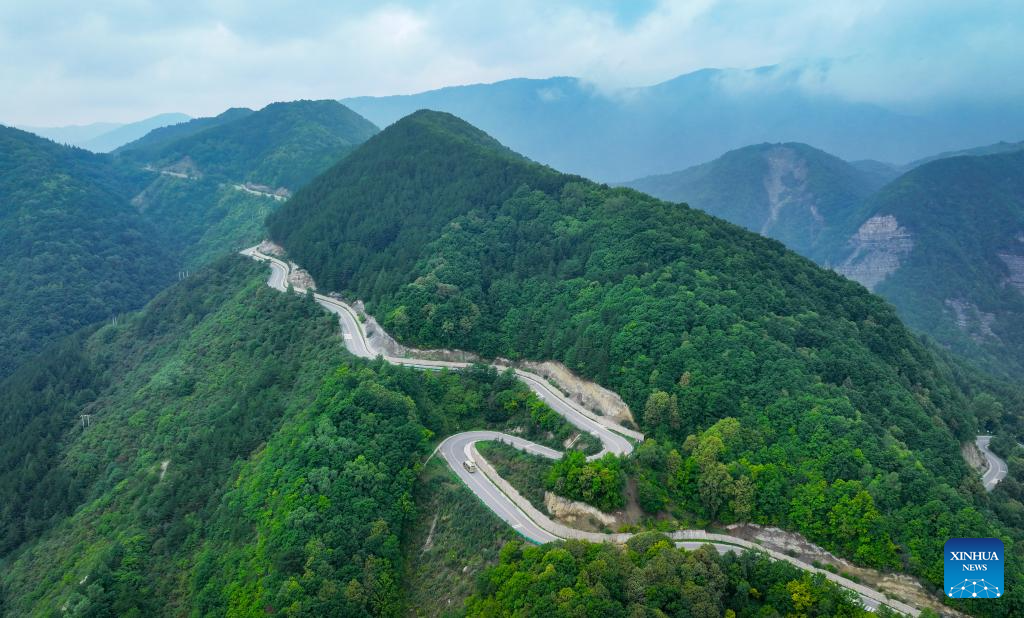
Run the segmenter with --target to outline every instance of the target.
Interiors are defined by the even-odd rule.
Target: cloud
[[[100,4],[63,0],[0,5],[0,80],[5,86],[0,102],[0,122],[41,125],[102,120],[131,120],[168,110],[206,116],[235,105],[260,106],[275,100],[416,92],[445,85],[491,81],[514,77],[580,76],[606,89],[654,83],[703,67],[751,67],[780,64],[784,70],[759,74],[754,81],[729,87],[770,87],[769,79],[793,80],[808,90],[856,100],[911,106],[946,98],[1012,98],[1024,95],[1024,8],[1015,1],[891,0],[686,0],[645,2],[508,0],[499,3],[456,0],[374,2],[199,0],[114,0]]]

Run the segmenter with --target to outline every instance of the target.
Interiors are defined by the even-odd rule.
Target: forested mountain
[[[0,349],[5,350],[0,360],[0,376],[6,376],[30,354],[88,324],[140,307],[173,278],[174,264],[155,229],[129,202],[129,197],[142,186],[142,178],[111,165],[108,159],[76,148],[63,146],[16,129],[0,127],[0,243],[5,250],[7,276],[0,278]]]
[[[296,189],[337,161],[378,131],[373,124],[336,101],[323,100],[274,103],[251,114],[244,110],[231,110],[200,125],[189,124],[174,130],[173,141],[168,142],[162,133],[125,148],[121,151],[158,168],[173,170],[190,176],[214,178],[221,181],[250,182],[275,188]]]
[[[417,110],[430,109],[454,113],[534,160],[605,182],[621,182],[648,175],[668,173],[708,161],[731,150],[756,143],[793,141],[812,144],[847,160],[872,159],[902,163],[935,153],[996,141],[1008,135],[1024,135],[1024,114],[1017,104],[975,109],[935,100],[930,108],[908,113],[871,104],[854,102],[816,90],[805,78],[811,73],[813,82],[831,69],[827,62],[821,66],[796,68],[776,66],[753,69],[705,69],[650,86],[609,90],[577,78],[515,79],[495,83],[450,87],[411,95],[348,98],[341,101],[382,128]]]
[[[835,251],[833,262],[841,272],[866,284],[894,304],[907,324],[928,333],[953,350],[974,359],[996,375],[1024,376],[1024,150],[1004,154],[965,156],[938,159],[910,171],[873,196],[859,213],[860,227]]]
[[[941,543],[950,536],[1022,537],[1018,494],[999,497],[1001,521],[988,510],[993,504],[961,457],[959,444],[978,432],[977,410],[992,400],[962,373],[945,363],[903,326],[890,306],[855,283],[819,267],[774,242],[683,205],[667,203],[625,188],[608,188],[519,158],[477,129],[448,114],[421,111],[397,122],[305,188],[268,219],[269,232],[325,287],[361,297],[394,335],[411,344],[474,350],[486,356],[557,360],[622,395],[648,437],[635,458],[640,505],[650,513],[668,513],[686,523],[752,521],[790,528],[863,565],[909,570],[935,585],[942,581]],[[1013,423],[994,414],[990,424]],[[1014,570],[1009,581],[1021,582],[1020,570]]]
[[[247,108],[231,108],[214,117],[196,118],[154,129],[143,136],[121,146],[114,151],[119,158],[123,158],[138,162],[145,162],[155,160],[159,157],[161,149],[176,140],[196,134],[206,129],[221,125],[242,118],[254,112]]]
[[[161,114],[132,123],[95,123],[88,125],[75,125],[63,127],[19,127],[59,143],[80,147],[98,153],[109,152],[124,144],[138,139],[151,131],[164,126],[189,121],[189,116],[178,113]]]
[[[638,179],[625,185],[669,201],[683,202],[761,234],[778,240],[800,253],[820,261],[832,251],[859,212],[864,200],[891,178],[884,168],[858,167],[803,143],[753,145],[732,151],[713,161],[675,173]]]
[[[731,152],[714,161],[672,174],[639,179],[626,184],[655,196],[696,207],[780,241],[796,251],[865,285],[894,304],[903,321],[997,376],[1018,378],[1024,374],[1024,312],[1024,220],[1024,156],[1021,144],[1003,143],[935,156],[906,166],[907,172],[901,175],[895,167],[872,161],[848,163],[802,144],[756,145]]]
[[[217,256],[262,239],[264,218],[279,202],[271,196],[247,190],[239,184],[257,177],[295,184],[315,175],[345,155],[357,143],[377,129],[334,101],[277,103],[257,112],[233,108],[218,116],[157,129],[108,157],[60,145],[14,129],[0,128],[0,237],[12,260],[0,291],[0,342],[8,352],[0,362],[0,377],[8,375],[29,354],[85,325],[138,308],[172,280],[179,271],[192,270]],[[182,153],[195,156],[190,165],[208,165],[209,174],[166,173],[143,166],[167,156],[172,161]]]
[[[531,427],[529,390],[511,376],[484,369],[455,373],[424,372],[353,358],[343,350],[336,320],[307,298],[282,294],[265,286],[266,268],[230,255],[163,292],[141,312],[66,340],[0,383],[0,615],[9,616],[66,614],[90,616],[262,615],[266,613],[319,616],[397,616],[405,613],[405,554],[421,557],[421,548],[403,552],[407,529],[417,517],[413,484],[437,437],[470,427]],[[474,533],[495,528],[491,516],[470,498],[458,517],[471,519]],[[446,546],[441,555],[478,554],[481,547]]]
[[[376,129],[367,122],[334,101],[300,101],[273,104],[257,112],[235,107],[221,114],[159,129],[115,152],[115,159],[121,164],[150,170],[151,183],[133,198],[133,204],[150,221],[167,233],[168,241],[180,255],[182,268],[192,269],[219,255],[259,241],[264,237],[263,221],[288,191],[273,192],[278,180],[286,180],[292,188],[312,177],[341,158]],[[260,186],[257,179],[265,179],[272,186]]]

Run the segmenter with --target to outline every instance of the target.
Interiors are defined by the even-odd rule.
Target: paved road
[[[1006,462],[990,450],[989,446],[992,436],[990,435],[979,435],[976,439],[976,443],[986,459],[987,469],[982,478],[983,485],[986,490],[990,491],[1007,475],[1008,471]]]
[[[493,431],[470,431],[449,436],[438,446],[437,451],[453,471],[488,508],[528,540],[539,543],[575,538],[599,542],[624,543],[632,535],[625,533],[596,533],[574,529],[554,521],[538,510],[505,481],[476,450],[475,443],[482,441],[501,441],[525,452],[552,459],[559,459],[563,453],[515,436]],[[642,441],[643,435],[623,427],[611,420],[597,416],[573,402],[538,375],[516,369],[517,376],[552,408],[576,427],[593,435],[601,441],[602,451],[590,458],[602,456],[606,451],[624,456],[632,452],[633,444],[627,437]],[[700,530],[681,530],[670,534],[677,546],[693,549],[710,544],[720,553],[751,549],[764,552],[772,558],[788,562],[804,570],[822,574],[826,578],[858,594],[866,608],[873,611],[882,603],[899,612],[915,616],[919,615],[918,609],[887,597],[882,593],[810,565],[790,556],[766,549],[744,539]],[[421,369],[466,368],[470,363],[391,357],[378,352],[367,337],[356,312],[345,302],[314,292],[316,302],[339,317],[346,348],[355,355],[365,358],[384,357],[388,362]],[[267,285],[286,292],[291,265],[275,257],[264,254],[254,247],[240,252],[259,261],[267,262],[272,270]],[[469,472],[462,464],[472,458],[480,468],[477,472]],[[297,293],[305,293],[304,289],[293,287]],[[508,367],[496,365],[500,370]]]

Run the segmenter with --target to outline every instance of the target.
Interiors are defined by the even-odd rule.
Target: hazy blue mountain
[[[668,201],[683,202],[767,236],[778,239],[802,254],[823,260],[838,241],[845,241],[844,233],[866,197],[881,187],[890,177],[884,170],[870,165],[856,166],[806,144],[785,143],[754,145],[732,151],[713,161],[670,174],[649,176],[625,184]]]
[[[26,130],[60,143],[76,146],[98,153],[109,152],[122,145],[142,137],[154,129],[165,126],[190,120],[189,115],[178,113],[164,113],[132,123],[95,123],[87,125],[74,125],[62,127],[21,127]]]
[[[123,126],[123,123],[99,122],[83,125],[71,125],[59,127],[45,127],[23,126],[18,128],[52,140],[58,143],[80,146],[90,140]]]
[[[1016,142],[1011,142],[1001,141],[996,143],[983,146],[952,151],[947,151],[920,159],[911,162],[902,167],[903,171],[908,171],[911,169],[918,167],[936,160],[961,156],[980,156],[996,154],[1011,153],[1024,150],[1024,141]]]
[[[604,92],[577,78],[515,79],[495,83],[444,88],[412,95],[349,98],[341,101],[382,128],[416,110],[424,108],[450,112],[483,129],[512,148],[537,161],[603,181],[620,181],[678,170],[710,160],[730,150],[755,143],[795,141],[809,143],[848,160],[869,159],[904,162],[939,152],[998,140],[1009,134],[1024,134],[1024,111],[965,108],[950,105],[916,115],[808,92],[796,75],[771,66],[753,70],[701,70],[652,86]]]
[[[158,115],[141,121],[127,124],[100,135],[83,143],[82,147],[97,153],[104,153],[109,152],[124,144],[140,138],[154,129],[161,127],[186,121],[190,119],[188,115],[177,113],[167,113]]]

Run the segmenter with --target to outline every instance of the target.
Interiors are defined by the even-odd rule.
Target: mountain
[[[125,125],[121,123],[98,122],[85,125],[71,125],[59,127],[46,127],[18,126],[17,128],[30,132],[58,143],[79,146],[89,140],[100,136]]]
[[[1018,142],[1012,142],[1000,141],[1000,142],[984,146],[944,152],[917,160],[909,163],[903,167],[904,171],[908,171],[912,169],[937,160],[961,156],[978,156],[1018,152],[1024,149],[1024,141]]]
[[[1004,143],[931,157],[901,173],[895,167],[875,161],[846,162],[803,144],[762,144],[739,149],[705,164],[670,174],[642,178],[625,184],[660,198],[688,204],[782,242],[794,250],[867,286],[894,304],[904,322],[994,374],[1009,378],[1024,375],[1024,358],[1020,354],[1024,326],[1019,281],[1024,281],[1024,229],[1020,216],[1024,172],[1019,165],[1023,150],[1018,144]]]
[[[137,139],[156,128],[190,120],[188,115],[177,113],[164,113],[132,123],[95,123],[88,125],[76,125],[50,128],[38,127],[22,127],[23,129],[57,142],[80,147],[98,153],[110,152],[120,146]]]
[[[154,129],[143,136],[120,146],[114,151],[117,156],[139,161],[144,161],[156,158],[162,148],[175,141],[198,133],[206,129],[221,125],[244,117],[252,113],[252,110],[245,108],[231,108],[214,117],[197,118]]]
[[[21,361],[48,344],[88,324],[138,308],[173,278],[174,266],[157,231],[129,202],[129,196],[139,189],[140,179],[111,165],[108,159],[76,148],[63,146],[16,129],[0,127],[0,243],[5,249],[8,276],[0,284],[0,346],[6,352],[0,360],[0,376],[7,376]]]
[[[619,182],[650,175],[668,173],[711,160],[733,149],[764,142],[807,142],[847,160],[909,161],[935,153],[995,141],[1008,134],[1024,134],[1024,116],[1019,107],[972,109],[937,103],[931,109],[912,113],[846,100],[809,88],[804,69],[776,66],[749,70],[703,69],[651,86],[613,90],[602,89],[578,78],[516,79],[494,83],[451,87],[411,95],[349,98],[341,102],[383,128],[420,108],[449,112],[469,121],[529,158],[600,181]],[[829,70],[827,63],[809,69],[819,75]]]
[[[1024,376],[1024,150],[1005,153],[941,158],[919,166],[897,179],[868,200],[858,218],[863,222],[836,251],[834,263],[839,271],[871,288],[894,304],[907,324],[926,332],[954,351],[974,359],[998,375]]]
[[[400,616],[417,606],[406,603],[407,563],[424,560],[427,550],[407,543],[422,498],[442,487],[446,508],[458,507],[455,515],[431,526],[431,539],[456,541],[429,553],[429,570],[457,582],[417,593],[439,597],[453,587],[472,588],[465,557],[478,571],[481,555],[497,561],[493,532],[500,542],[513,534],[430,456],[439,436],[451,434],[463,426],[494,427],[494,417],[532,430],[530,411],[510,412],[530,392],[514,378],[492,371],[426,372],[350,357],[341,343],[337,320],[305,297],[282,294],[266,286],[266,268],[238,256],[226,256],[161,293],[139,313],[63,340],[0,384],[0,615],[13,616],[61,614],[167,616],[296,613],[314,616]],[[424,467],[439,481],[416,488]],[[467,546],[463,534],[482,542]]]
[[[360,298],[396,338],[415,346],[467,349],[489,357],[562,361],[574,372],[622,395],[647,438],[630,465],[639,508],[651,515],[699,523],[753,521],[791,529],[858,563],[883,569],[906,569],[935,585],[942,581],[941,545],[949,535],[1022,537],[1023,522],[1008,505],[1020,496],[986,495],[961,457],[960,444],[977,433],[977,413],[992,398],[980,383],[919,340],[900,321],[890,305],[860,287],[769,240],[684,205],[667,203],[626,188],[612,188],[560,173],[516,155],[478,129],[449,114],[420,111],[393,124],[300,191],[267,219],[270,233],[322,286]],[[995,415],[989,423],[1001,431],[1018,432],[1015,415]]]
[[[166,141],[164,135],[158,134],[139,144],[126,146],[122,151],[129,153],[141,146],[148,162],[159,168],[199,177],[208,176],[222,181],[249,182],[275,189],[281,187],[294,191],[378,131],[373,124],[336,101],[321,100],[274,103],[256,112],[249,113],[245,110],[230,110],[224,115],[208,120],[198,127],[187,125],[176,131],[173,141]]]
[[[711,162],[670,174],[640,178],[625,185],[669,201],[682,202],[782,242],[803,255],[818,259],[827,255],[847,228],[866,198],[880,188],[889,178],[886,168],[862,162],[859,167],[805,144],[787,143],[755,145],[732,151]]]
[[[140,121],[123,125],[112,130],[90,139],[80,146],[97,153],[105,153],[110,152],[123,145],[140,138],[154,129],[187,121],[191,118],[185,114],[175,113],[170,113],[159,115]]]
[[[11,276],[0,289],[0,341],[9,352],[0,361],[0,377],[7,375],[30,354],[88,324],[138,308],[174,278],[176,272],[193,270],[222,254],[259,241],[264,235],[263,220],[281,201],[267,188],[242,186],[247,178],[266,178],[296,183],[313,176],[342,156],[375,128],[334,101],[273,104],[257,113],[233,108],[218,116],[157,129],[110,157],[60,145],[15,129],[2,128],[0,142],[0,235],[17,278]],[[141,169],[147,152],[188,152],[214,173],[202,179]]]
[[[195,269],[220,254],[254,244],[264,237],[263,221],[288,193],[287,189],[274,189],[280,180],[295,188],[336,161],[377,129],[334,101],[300,101],[273,104],[257,112],[242,108],[232,108],[215,117],[197,119],[158,129],[114,152],[115,162],[128,167],[145,167],[152,181],[131,200],[147,220],[166,232],[185,269]],[[257,183],[263,179],[273,187]]]

